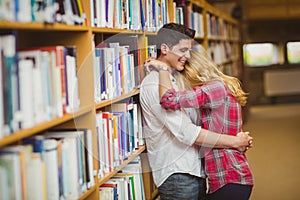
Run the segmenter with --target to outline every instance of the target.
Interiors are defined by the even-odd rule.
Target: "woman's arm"
[[[202,107],[207,108],[216,108],[224,104],[226,93],[225,85],[220,81],[211,81],[201,86],[197,86],[192,89],[193,90],[175,91],[174,89],[170,89],[165,92],[161,98],[160,104],[166,109],[177,110],[181,108],[198,108]]]
[[[144,64],[144,68],[145,66],[147,70],[150,71],[154,70],[159,72],[159,92],[160,100],[161,98],[165,92],[172,88],[173,88],[170,78],[170,73],[172,73],[172,68],[166,65],[166,63],[165,63],[153,58],[149,58],[151,59],[146,60]]]
[[[200,106],[212,108],[217,107],[223,104],[225,95],[226,95],[225,88],[224,84],[219,81],[212,81],[202,86],[198,86],[193,88],[193,90],[177,91],[174,90],[170,78],[170,74],[172,71],[171,67],[168,67],[165,63],[154,59],[150,59],[146,61],[145,65],[148,69],[150,68],[159,72],[159,93],[161,106],[167,109],[177,110],[183,108],[199,108]]]
[[[161,100],[163,96],[168,90],[173,88],[170,78],[170,76],[169,71],[164,70],[160,69],[159,72],[159,95]]]

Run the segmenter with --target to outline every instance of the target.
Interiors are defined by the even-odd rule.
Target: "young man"
[[[251,144],[252,138],[246,133],[240,133],[236,136],[222,135],[202,129],[195,125],[195,120],[190,120],[196,113],[189,113],[194,110],[174,111],[165,110],[160,106],[159,87],[159,73],[153,69],[144,79],[141,86],[140,95],[140,100],[143,112],[145,137],[147,146],[148,157],[155,184],[157,185],[161,200],[176,199],[196,200],[205,196],[206,190],[205,173],[204,175],[199,152],[199,145],[217,148],[235,148],[244,151]],[[159,70],[168,70],[171,68],[170,72],[175,70],[180,71],[184,70],[185,63],[190,57],[190,51],[192,48],[193,39],[195,31],[179,24],[170,23],[163,26],[157,33],[157,60],[164,63],[167,67],[163,67]],[[173,86],[176,90],[177,86],[175,80],[170,74]]]

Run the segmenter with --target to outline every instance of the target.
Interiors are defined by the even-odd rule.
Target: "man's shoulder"
[[[144,86],[150,83],[153,84],[158,84],[159,78],[159,74],[156,72],[151,72],[145,76],[142,82],[142,87],[144,84]]]
[[[157,72],[151,72],[146,76],[145,76],[141,84],[140,91],[140,98],[142,99],[146,98],[147,99],[152,99],[154,95],[155,96],[159,94],[158,89],[159,79],[159,75]]]

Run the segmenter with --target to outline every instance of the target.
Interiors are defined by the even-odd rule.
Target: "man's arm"
[[[195,144],[200,145],[205,147],[218,148],[232,148],[236,149],[240,151],[244,151],[251,147],[252,147],[252,142],[253,138],[250,136],[248,132],[241,132],[236,135],[238,136],[234,136],[223,134],[219,134],[202,128],[195,142]]]

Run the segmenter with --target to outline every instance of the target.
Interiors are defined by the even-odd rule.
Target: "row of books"
[[[70,25],[81,25],[86,23],[86,16],[82,0],[63,0],[59,1],[51,0],[37,0],[33,1],[29,0],[3,0],[0,5],[0,20],[4,20],[22,22],[34,22],[57,23],[64,23]]]
[[[184,2],[174,2],[173,8],[174,8],[175,17],[174,21],[177,23],[182,24],[184,24],[189,27],[195,30],[196,31],[195,36],[198,37],[203,37],[204,35],[204,25],[202,12],[196,9],[192,9],[194,8],[190,6],[186,6]]]
[[[0,96],[0,138],[13,133],[21,129],[31,128],[40,123],[52,120],[57,117],[61,117],[65,114],[75,112],[79,107],[80,103],[78,91],[78,81],[76,69],[76,46],[48,46],[22,50],[17,51],[16,46],[17,40],[15,35],[10,35],[5,35],[0,37],[1,62],[0,63],[0,83],[1,87]]]
[[[120,103],[115,103],[111,105],[111,107],[107,109],[109,111],[96,111],[96,126],[98,142],[98,153],[99,157],[98,160],[98,164],[99,168],[98,173],[99,178],[111,172],[117,167],[122,164],[124,160],[143,144],[144,146],[144,138],[142,126],[142,115],[140,105],[137,104],[130,101],[126,102]]]
[[[140,60],[141,56],[141,50],[145,52],[146,58],[151,57],[156,58],[157,54],[157,49],[155,44],[148,44],[148,37],[145,38],[145,45],[143,45],[144,50],[140,48],[138,35],[132,35],[118,34],[111,37],[99,44],[95,44],[93,55],[94,63],[94,96],[95,102],[99,103],[103,100],[111,99],[126,94],[130,92],[134,89],[139,88],[143,77],[145,76],[146,72]]]
[[[207,13],[207,30],[208,36],[209,38],[226,39],[232,39],[239,38],[239,31],[237,27],[233,25],[228,23],[222,18],[216,16],[210,13]]]
[[[0,149],[0,191],[1,199],[5,200],[12,199],[51,199],[55,200],[60,199],[76,199],[88,189],[95,185],[94,178],[93,162],[92,145],[92,132],[87,129],[65,129],[46,132],[41,135],[38,135],[24,139],[23,145],[8,146]]]
[[[238,47],[239,46],[235,44],[231,44],[227,42],[221,43],[223,42],[210,42],[209,45],[209,49],[207,52],[202,45],[198,43],[194,44],[193,49],[201,53],[210,59],[217,64],[219,68],[223,73],[228,75],[237,77],[239,78],[241,74],[241,72],[239,68],[239,63],[234,60],[234,58],[237,58]]]
[[[167,14],[168,13],[167,6],[167,0],[159,0],[161,1],[153,0],[113,0],[109,1],[105,0],[91,0],[91,27],[102,27],[123,29],[138,30],[154,31],[158,30],[161,26],[169,21]]]
[[[238,62],[230,62],[225,64],[224,64],[219,67],[221,67],[220,69],[224,74],[232,76],[239,78],[241,78],[242,73]]]
[[[109,43],[109,47],[105,47],[101,48],[97,47],[95,48],[94,73],[94,77],[95,101],[99,102],[106,99],[111,99],[115,97],[120,96],[131,91],[136,87],[135,83],[134,64],[134,55],[129,52],[129,46],[120,46],[119,43]],[[114,45],[116,47],[110,47]]]
[[[240,47],[237,44],[228,42],[209,42],[208,53],[215,63],[220,64],[226,63],[236,57],[237,57],[238,53],[238,49],[236,49]]]
[[[182,0],[178,0],[173,2],[173,7],[175,15],[173,21],[178,22],[176,23],[184,24],[196,31],[195,37],[204,37],[204,26],[203,9],[195,5],[196,4],[190,5],[188,1]],[[222,39],[237,38],[239,37],[238,28],[231,24],[226,22],[224,19],[210,13],[206,13],[207,31],[207,36],[210,38]]]
[[[145,200],[145,194],[143,185],[142,170],[140,157],[138,156],[132,161],[127,164],[122,170],[109,180],[101,185],[99,189],[100,191],[100,199],[111,200],[119,199],[124,200]]]
[[[138,35],[126,35],[120,34],[109,38],[100,44],[95,45],[94,54],[94,75],[95,101],[99,102],[102,100],[111,99],[122,95],[127,93],[131,91],[135,88],[138,88],[141,82],[143,75],[143,71],[142,67],[140,63],[140,50],[138,40]]]

